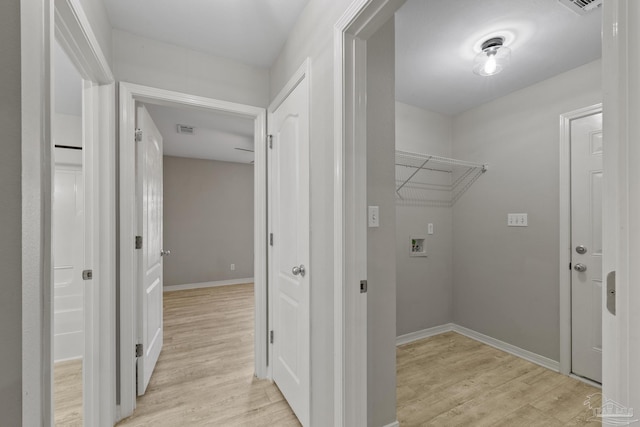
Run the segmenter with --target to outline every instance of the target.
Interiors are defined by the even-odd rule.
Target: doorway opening
[[[87,302],[83,272],[85,268],[85,233],[90,230],[85,229],[85,198],[83,164],[83,116],[82,99],[83,79],[60,45],[56,40],[53,58],[54,84],[54,107],[52,125],[54,168],[52,218],[53,250],[53,371],[54,415],[55,425],[82,424],[83,415],[84,368],[86,355],[85,335],[93,332],[86,329]]]
[[[119,363],[120,419],[132,415],[136,404],[136,372],[140,359],[136,355],[136,347],[148,322],[140,316],[144,295],[134,284],[139,282],[140,267],[135,242],[136,236],[141,236],[143,253],[145,236],[138,214],[143,207],[136,193],[136,151],[140,143],[136,142],[137,110],[144,104],[153,117],[152,122],[167,135],[181,132],[180,137],[185,139],[171,144],[171,137],[165,136],[162,143],[168,143],[165,153],[164,167],[167,173],[164,188],[170,192],[164,211],[169,222],[162,228],[167,232],[152,255],[164,265],[163,272],[169,288],[176,291],[191,288],[198,290],[215,289],[215,285],[252,281],[254,293],[253,333],[254,363],[252,368],[258,378],[269,378],[267,334],[266,229],[266,191],[265,134],[266,112],[259,108],[120,82],[120,115],[121,119],[120,150],[120,358]],[[242,135],[227,135],[219,158],[226,161],[206,159],[187,159],[184,154],[210,151],[213,147],[188,141],[202,131],[206,140],[213,136],[205,131],[212,116],[227,123],[226,133]],[[219,225],[217,234],[213,236],[215,227],[205,225],[216,220],[215,216],[208,216],[213,208],[221,210],[238,227]],[[227,184],[209,197],[205,196],[204,186],[212,186],[206,180],[224,172],[225,176],[216,176]],[[241,212],[234,212],[232,200],[235,184],[241,183],[252,195],[243,190]],[[174,114],[174,123],[162,118],[169,113]],[[163,189],[154,197],[161,200]],[[191,220],[185,212],[192,209]],[[143,346],[138,354],[146,355]],[[187,111],[191,117],[182,117]],[[243,163],[232,164],[234,159]]]

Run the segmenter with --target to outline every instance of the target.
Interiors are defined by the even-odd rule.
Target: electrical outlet
[[[526,213],[509,213],[508,216],[508,220],[507,225],[510,227],[527,227],[528,225],[528,214]]]
[[[230,267],[231,271],[235,271],[235,264],[231,264]]]

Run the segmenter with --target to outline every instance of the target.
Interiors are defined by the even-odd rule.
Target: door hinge
[[[269,245],[272,246],[273,246],[274,242],[273,244],[274,240],[273,233],[270,233],[269,240]]]
[[[273,344],[274,342],[274,332],[275,331],[271,330],[269,336],[269,340],[270,344]]]
[[[142,249],[143,241],[142,236],[135,236],[135,249]]]
[[[361,280],[360,283],[360,293],[367,293],[368,287],[368,285],[367,280]]]
[[[135,351],[135,356],[138,357],[142,357],[143,355],[143,345],[141,344],[136,344]]]
[[[271,150],[273,147],[273,135],[268,135],[268,146]]]
[[[83,280],[92,280],[93,273],[92,270],[88,269],[89,270],[85,270],[82,272],[82,276]]]
[[[135,132],[135,141],[137,142],[141,142],[142,140],[143,134],[141,129],[136,129]]]

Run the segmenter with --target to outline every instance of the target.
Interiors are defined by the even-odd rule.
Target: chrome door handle
[[[300,266],[294,266],[292,269],[292,274],[295,275],[299,275],[303,277],[305,276],[306,271],[304,265],[301,264]]]
[[[163,256],[168,256],[172,253],[171,252],[170,250],[161,250],[161,251],[160,255]]]
[[[574,267],[574,270],[578,272],[584,272],[587,270],[587,266],[581,263],[576,263]]]

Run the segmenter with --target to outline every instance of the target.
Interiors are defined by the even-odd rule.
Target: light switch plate
[[[428,233],[429,235],[433,235],[434,233],[434,228],[433,223],[429,223],[428,226]]]
[[[528,225],[528,214],[526,213],[509,213],[508,216],[508,221],[507,223],[509,227],[527,227]]]
[[[368,226],[371,227],[379,227],[379,207],[377,206],[369,206],[368,209]]]

